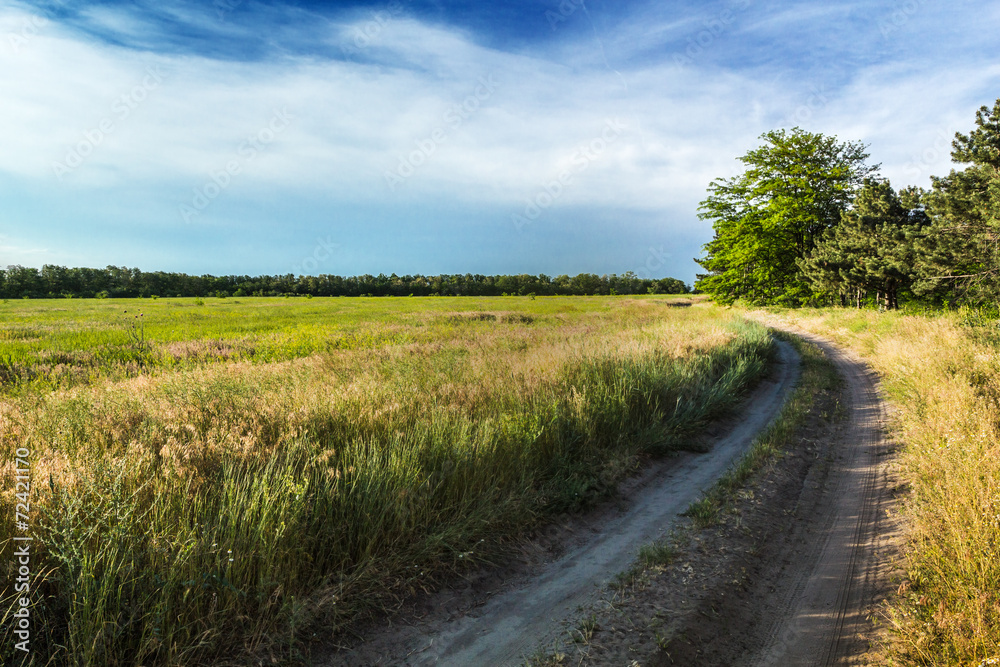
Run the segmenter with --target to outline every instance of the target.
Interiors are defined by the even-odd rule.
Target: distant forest
[[[576,295],[684,294],[691,290],[685,283],[675,278],[643,279],[630,272],[620,275],[599,275],[585,273],[572,277],[561,275],[554,278],[544,275],[483,275],[461,274],[430,276],[367,275],[347,277],[329,275],[311,276],[280,275],[270,276],[194,276],[181,273],[153,272],[110,266],[103,269],[79,268],[46,265],[41,269],[14,265],[0,271],[0,298],[101,298],[156,297],[331,296],[437,296]]]
[[[932,176],[930,190],[910,186],[897,191],[878,173],[879,165],[868,165],[866,146],[800,130],[777,130],[762,135],[763,145],[738,158],[746,167],[742,175],[714,180],[700,208],[700,217],[713,223],[715,238],[704,246],[705,256],[697,261],[709,272],[699,275],[695,287],[722,303],[741,302],[764,305],[866,305],[892,309],[905,302],[936,306],[981,305],[1000,303],[1000,102],[991,108],[984,106],[977,110],[974,129],[967,134],[956,133],[951,145],[954,167],[947,176]]]

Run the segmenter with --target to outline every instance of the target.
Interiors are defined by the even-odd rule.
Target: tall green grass
[[[432,341],[326,352],[282,363],[209,365],[51,393],[20,395],[0,404],[5,455],[25,445],[36,451],[37,563],[33,651],[41,663],[85,665],[149,665],[246,664],[252,654],[294,657],[314,630],[335,631],[360,616],[390,608],[408,593],[431,588],[447,573],[497,556],[500,547],[556,513],[577,509],[609,493],[644,453],[668,451],[733,402],[764,370],[772,343],[765,329],[705,308],[667,309],[651,301],[606,300],[583,312],[528,312],[507,321],[470,314],[415,315],[416,321],[438,329]],[[6,665],[16,660],[6,621],[1,652]],[[4,558],[10,557],[10,525],[1,525]],[[0,604],[9,613],[15,600],[6,582]],[[3,495],[3,511],[13,513],[13,496]]]

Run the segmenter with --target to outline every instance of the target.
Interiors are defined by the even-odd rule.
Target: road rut
[[[798,535],[799,544],[808,544],[781,574],[782,585],[777,589],[769,621],[763,628],[761,648],[741,663],[763,666],[794,665],[855,665],[867,651],[871,625],[866,618],[873,612],[880,580],[885,580],[886,559],[878,556],[884,551],[886,511],[890,498],[886,464],[889,446],[885,435],[886,407],[878,391],[876,374],[862,361],[822,338],[797,330],[788,331],[823,349],[846,382],[843,398],[846,417],[830,448],[832,461],[814,511]]]

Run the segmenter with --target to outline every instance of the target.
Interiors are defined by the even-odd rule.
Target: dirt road
[[[887,409],[877,390],[876,376],[863,361],[818,337],[792,329],[788,331],[822,348],[844,382],[840,390],[817,398],[817,405],[789,444],[784,456],[758,479],[734,509],[735,524],[706,531],[700,549],[713,553],[728,551],[724,557],[682,556],[692,561],[695,574],[688,583],[669,572],[630,602],[632,607],[652,606],[669,620],[670,642],[644,652],[638,662],[644,667],[740,665],[786,667],[864,664],[877,628],[867,619],[877,613],[877,603],[891,593],[890,567],[897,553],[899,535],[893,507],[892,442],[883,432]],[[608,642],[589,653],[581,664],[621,664],[651,618],[648,613],[639,621],[628,619],[640,632],[622,642]],[[687,605],[677,603],[677,597],[687,598]]]
[[[824,340],[800,331],[791,332],[822,348],[846,381],[842,401],[847,414],[840,430],[827,445],[831,464],[819,493],[814,495],[812,512],[805,513],[787,543],[795,545],[796,559],[773,574],[780,583],[771,599],[772,606],[758,630],[761,648],[747,656],[741,664],[762,666],[795,665],[834,665],[855,664],[866,651],[871,626],[865,617],[871,613],[885,583],[887,559],[883,557],[890,537],[885,510],[890,500],[888,471],[889,445],[884,435],[886,408],[878,392],[875,375],[864,362]]]
[[[733,528],[721,530],[715,537],[697,537],[698,546],[682,557],[685,562],[632,598],[608,604],[606,582],[631,564],[639,547],[673,529],[679,516],[745,450],[755,436],[778,412],[800,372],[793,348],[782,342],[773,378],[758,387],[739,418],[731,422],[707,454],[686,454],[651,469],[628,493],[623,507],[601,511],[559,536],[556,556],[505,573],[505,580],[485,586],[472,582],[463,594],[442,593],[449,603],[425,605],[423,612],[315,665],[517,665],[540,649],[564,643],[568,629],[596,608],[614,609],[600,617],[591,646],[570,646],[570,664],[609,665],[734,665],[781,666],[857,664],[867,650],[873,627],[866,619],[886,590],[889,534],[885,512],[890,500],[887,466],[889,447],[883,433],[885,410],[873,374],[864,363],[827,342],[800,331],[791,332],[823,348],[845,381],[840,397],[827,396],[827,411],[839,401],[844,419],[817,418],[782,460],[761,478]],[[653,627],[669,627],[674,639],[666,643]]]
[[[431,614],[415,625],[399,626],[353,649],[316,663],[326,665],[452,665],[464,667],[521,664],[523,658],[564,631],[562,622],[573,619],[578,608],[598,598],[610,579],[633,563],[640,546],[668,533],[679,514],[693,502],[745,451],[757,433],[778,414],[799,373],[798,356],[787,343],[778,343],[778,360],[771,377],[758,386],[746,403],[742,417],[704,454],[685,453],[652,469],[629,495],[624,511],[608,513],[590,529],[576,530],[559,558],[518,575],[487,600],[470,599],[465,613]]]

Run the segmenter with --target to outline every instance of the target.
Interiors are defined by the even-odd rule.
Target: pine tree
[[[981,302],[1000,298],[1000,98],[992,109],[984,105],[976,112],[976,128],[967,135],[957,133],[952,145],[953,162],[969,165],[961,170],[953,170],[946,177],[932,177],[932,190],[924,199],[934,224],[916,245],[916,260],[920,278],[914,286],[914,292],[941,300],[957,300]]]
[[[815,248],[799,265],[817,293],[838,296],[843,306],[849,301],[859,308],[870,295],[886,309],[897,308],[900,291],[908,289],[914,277],[914,261],[913,240],[926,223],[926,217],[919,208],[909,210],[886,180],[871,178],[866,180],[851,209],[843,214],[841,223],[826,232]],[[909,202],[914,202],[914,191],[910,190],[902,193]]]

